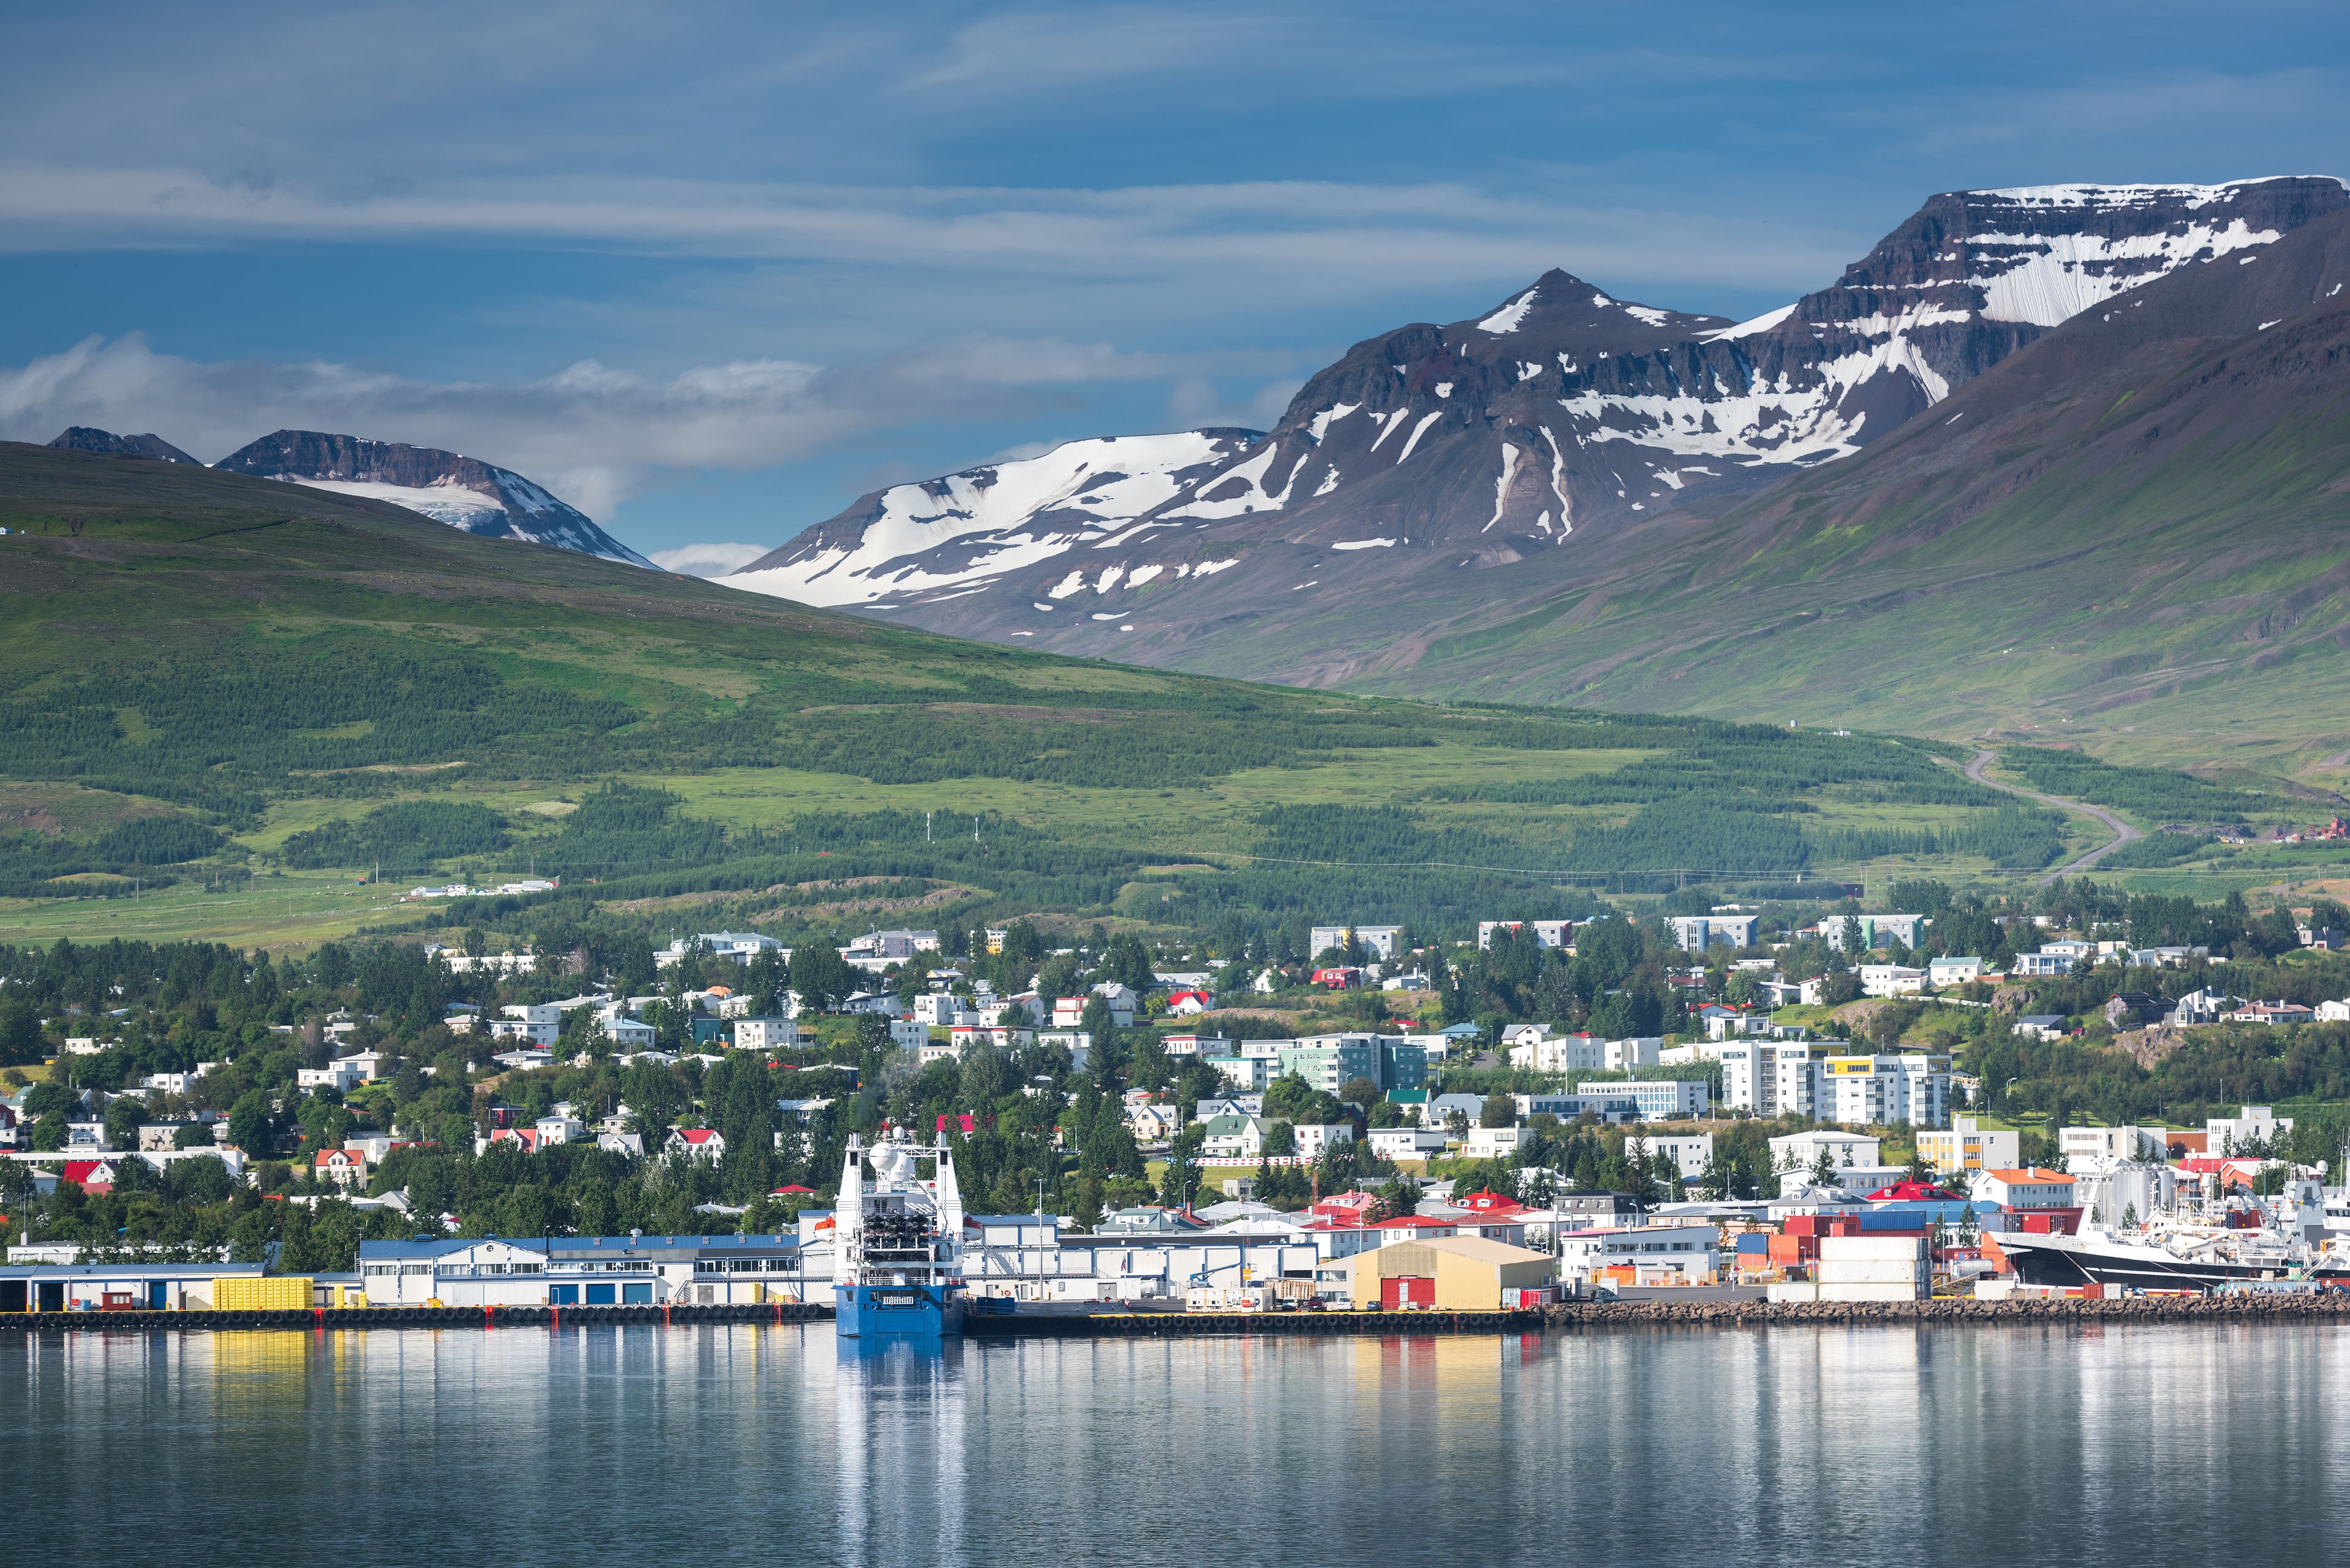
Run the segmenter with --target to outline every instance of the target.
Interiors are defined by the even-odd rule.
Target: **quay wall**
[[[1967,1298],[1924,1301],[1821,1303],[1621,1301],[1565,1303],[1537,1309],[1482,1312],[1213,1312],[1025,1315],[972,1314],[966,1318],[965,1337],[1141,1337],[1492,1334],[1564,1330],[1645,1327],[1732,1328],[1847,1324],[1970,1325],[2350,1321],[2350,1290],[2310,1293],[1990,1301]],[[122,1311],[0,1314],[0,1334],[63,1331],[125,1333],[307,1329],[486,1329],[630,1324],[770,1324],[830,1321],[833,1308],[821,1303],[729,1305],[514,1306],[489,1308],[386,1307],[224,1311]]]

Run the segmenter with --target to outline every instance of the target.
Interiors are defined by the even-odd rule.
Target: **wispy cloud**
[[[651,553],[649,558],[666,570],[685,575],[715,577],[733,572],[769,551],[770,546],[735,543],[702,543]]]
[[[881,358],[826,368],[778,358],[715,363],[655,378],[584,359],[544,379],[515,383],[431,382],[331,363],[206,362],[155,352],[143,337],[94,338],[0,373],[0,438],[44,441],[71,424],[159,434],[209,462],[276,428],[319,429],[455,450],[524,472],[599,518],[668,470],[754,470],[799,460],[832,444],[921,421],[998,419],[1059,389],[1101,381],[1159,379],[1196,367],[1184,358],[1122,354],[1103,345],[973,337],[945,341]]]

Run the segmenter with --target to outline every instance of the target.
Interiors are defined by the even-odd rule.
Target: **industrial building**
[[[1359,1252],[1346,1262],[1349,1301],[1357,1307],[1378,1305],[1388,1310],[1420,1308],[1445,1311],[1492,1311],[1538,1303],[1555,1292],[1558,1262],[1546,1254],[1477,1237],[1451,1236],[1400,1242]]]

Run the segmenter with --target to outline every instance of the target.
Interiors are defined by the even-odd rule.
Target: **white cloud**
[[[109,340],[92,337],[65,351],[0,371],[0,438],[45,442],[70,424],[158,434],[209,462],[279,427],[320,430],[458,451],[526,473],[592,516],[609,518],[613,506],[647,487],[658,469],[754,470],[801,459],[853,437],[933,420],[995,419],[1041,405],[1043,389],[1091,382],[1157,379],[1197,365],[1196,360],[1121,353],[1106,345],[970,337],[924,346],[885,358],[829,368],[773,358],[696,366],[666,377],[644,376],[584,359],[540,379],[513,383],[427,382],[331,363],[203,362],[155,352],[140,335]]]
[[[1191,377],[1175,382],[1169,399],[1170,418],[1190,428],[1232,427],[1270,431],[1304,384],[1300,379],[1288,377],[1267,381],[1252,396],[1238,403],[1226,403],[1207,380]]]
[[[738,569],[768,552],[770,546],[735,543],[702,543],[651,553],[649,558],[667,571],[687,575],[713,577],[723,576]]]

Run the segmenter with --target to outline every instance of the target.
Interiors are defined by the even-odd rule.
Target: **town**
[[[2076,1059],[2093,1044],[2165,1053],[2284,1028],[2339,1054],[2350,1003],[2321,998],[2350,915],[2100,905],[2034,912],[1970,906],[1927,884],[1917,913],[1761,911],[1480,922],[1447,943],[1391,925],[1310,926],[1294,952],[1175,953],[1097,929],[1055,943],[1040,921],[968,930],[880,929],[825,946],[721,929],[598,960],[590,947],[381,942],[280,960],[219,948],[59,947],[9,955],[0,1032],[11,1054],[0,1122],[8,1236],[0,1312],[197,1309],[248,1300],[393,1306],[826,1303],[847,1263],[839,1204],[844,1151],[933,1137],[959,1179],[928,1182],[967,1302],[1050,1311],[1492,1311],[1593,1298],[1831,1302],[2324,1286],[2350,1274],[2339,1122],[2237,1101],[2189,1124],[2067,1116],[2087,1102]],[[2234,974],[2295,996],[2235,997]]]

